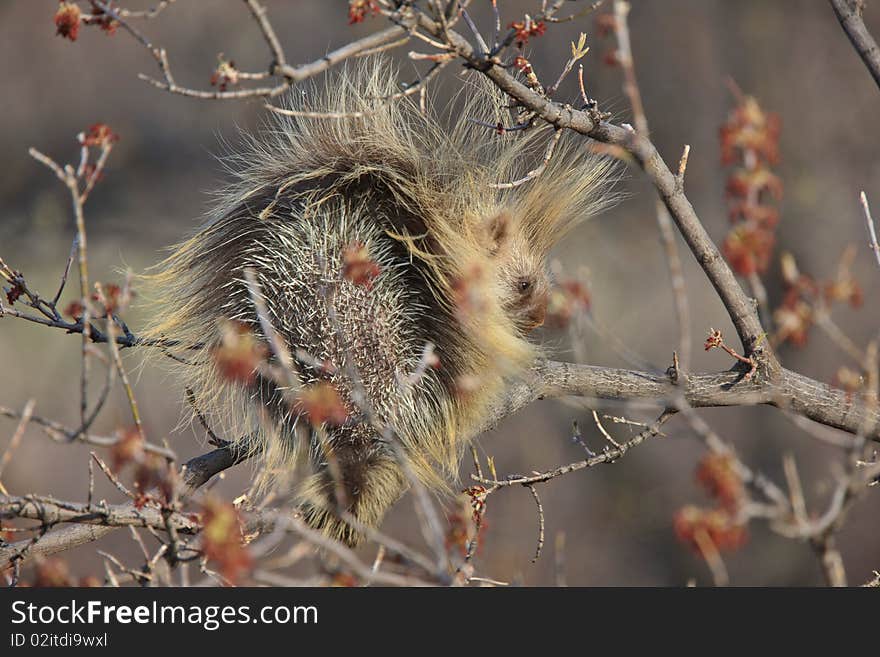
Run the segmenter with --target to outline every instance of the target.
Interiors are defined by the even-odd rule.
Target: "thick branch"
[[[48,523],[67,522],[78,524],[43,535],[38,541],[24,540],[0,549],[0,565],[15,559],[22,559],[36,555],[47,556],[98,540],[117,529],[128,525],[147,526],[165,530],[167,526],[160,510],[153,508],[136,509],[132,503],[108,507],[109,514],[102,508],[93,506],[91,510],[64,502],[64,509],[21,503],[29,498],[0,497],[0,516],[4,511],[18,517],[37,519]],[[187,496],[209,481],[213,476],[240,463],[253,455],[252,444],[246,441],[239,441],[191,459],[184,466],[183,480]],[[175,518],[184,521],[177,529],[181,531],[194,531],[196,524],[183,515],[174,513]],[[41,509],[47,512],[40,516]]]
[[[864,0],[830,0],[839,21],[849,39],[877,84],[880,88],[880,48],[875,40],[866,28],[862,15],[864,8]]]
[[[150,527],[165,530],[168,525],[159,508],[147,506],[137,510],[132,504],[114,505],[88,504],[77,504],[39,496],[31,496],[21,497],[0,495],[0,517],[15,517],[41,521],[46,524],[55,524],[65,522],[94,525]],[[197,531],[199,524],[184,514],[175,513],[170,516],[171,525],[179,531],[191,533]]]
[[[254,456],[257,452],[257,446],[247,438],[243,439],[189,460],[184,466],[184,473],[185,497],[192,495],[196,490],[205,484],[214,476]]]
[[[678,408],[681,404],[694,408],[767,404],[791,411],[825,425],[853,433],[867,430],[867,437],[880,441],[880,412],[866,404],[858,397],[783,368],[773,380],[763,380],[758,377],[745,378],[745,368],[715,373],[681,374],[677,385],[666,375],[629,370],[547,361],[538,364],[533,371],[533,378],[511,386],[504,403],[495,408],[484,426],[488,428],[536,400],[572,396],[619,402],[642,402],[668,408]]]

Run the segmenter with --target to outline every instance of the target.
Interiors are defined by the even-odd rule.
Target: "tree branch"
[[[855,434],[870,426],[865,436],[880,442],[880,413],[856,396],[783,368],[773,380],[745,379],[747,368],[738,366],[731,370],[716,373],[680,374],[678,385],[669,376],[640,371],[549,361],[537,363],[533,371],[533,377],[511,386],[503,403],[495,408],[485,423],[484,430],[493,426],[509,415],[538,400],[570,396],[617,402],[641,402],[665,408],[676,408],[681,404],[694,408],[758,405],[768,405],[792,411],[819,423]]]
[[[129,525],[134,526],[153,527],[164,531],[167,527],[166,516],[159,509],[147,507],[139,510],[131,503],[106,507],[58,503],[36,498],[0,496],[0,517],[5,513],[19,517],[37,519],[50,524],[63,522],[76,524],[33,539],[20,541],[0,549],[0,564],[17,561],[36,555],[47,556],[98,540],[117,529]],[[254,455],[253,444],[246,439],[217,449],[189,460],[183,467],[184,498],[189,496],[206,483],[215,475],[240,463]],[[198,524],[179,513],[172,516],[173,526],[180,531],[194,531]]]
[[[30,495],[23,497],[2,495],[0,499],[0,516],[38,520],[49,525],[68,522],[93,525],[150,527],[163,530],[167,527],[165,518],[159,509],[148,506],[138,509],[131,504],[113,505],[91,504],[80,504],[61,501],[48,497]],[[192,533],[198,530],[200,524],[182,513],[174,513],[171,517],[171,524],[179,531]]]
[[[842,27],[876,83],[880,88],[880,48],[875,40],[866,28],[862,15],[865,5],[864,0],[829,0]]]

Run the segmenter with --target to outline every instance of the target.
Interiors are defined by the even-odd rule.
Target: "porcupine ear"
[[[490,215],[488,219],[484,219],[480,225],[478,231],[478,236],[480,241],[490,256],[494,256],[500,252],[510,239],[511,225],[512,219],[509,213],[505,211],[501,211],[496,214]]]

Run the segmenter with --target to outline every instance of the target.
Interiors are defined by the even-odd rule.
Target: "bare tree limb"
[[[873,37],[866,28],[862,15],[865,5],[864,0],[829,0],[842,27],[876,83],[880,88],[880,48]]]
[[[129,504],[116,505],[86,504],[76,504],[47,497],[30,495],[25,497],[11,496],[0,496],[0,516],[4,516],[39,520],[49,525],[65,522],[72,522],[81,524],[104,525],[118,527],[129,526],[152,527],[158,529],[165,529],[166,525],[160,510],[149,506],[139,509]],[[193,519],[183,514],[173,514],[172,523],[178,531],[193,532],[200,526]],[[0,562],[3,555],[0,551]]]
[[[15,498],[0,495],[0,516],[5,511],[18,517],[27,517],[55,523],[68,522],[77,524],[52,532],[47,533],[35,540],[24,540],[0,549],[0,564],[37,555],[47,556],[98,540],[120,527],[131,525],[167,529],[167,519],[159,509],[152,508],[136,509],[133,503],[108,507],[109,511],[93,504],[89,511],[88,505],[75,506],[65,502],[65,508],[48,506],[44,503],[32,502],[27,498]],[[253,447],[249,441],[243,440],[196,457],[187,462],[183,468],[183,480],[187,496],[208,482],[213,476],[242,462],[254,454]],[[174,514],[171,519],[174,527],[181,521],[179,529],[183,531],[193,530],[195,525],[183,514]],[[40,516],[36,514],[45,509],[48,515]]]
[[[619,402],[642,402],[662,407],[676,407],[677,399],[694,408],[765,404],[792,411],[819,423],[856,434],[866,426],[872,427],[866,437],[880,441],[880,413],[850,394],[786,369],[780,369],[779,375],[771,381],[745,379],[746,367],[739,367],[724,372],[683,375],[676,385],[669,376],[638,371],[550,361],[536,363],[532,378],[512,385],[504,402],[494,409],[484,428],[493,426],[502,419],[537,400],[571,396]]]

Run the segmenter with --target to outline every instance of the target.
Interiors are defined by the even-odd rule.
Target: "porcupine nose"
[[[548,295],[546,292],[542,292],[537,298],[535,298],[527,318],[529,322],[528,329],[530,331],[535,329],[543,325],[545,321],[546,313],[548,302]]]

